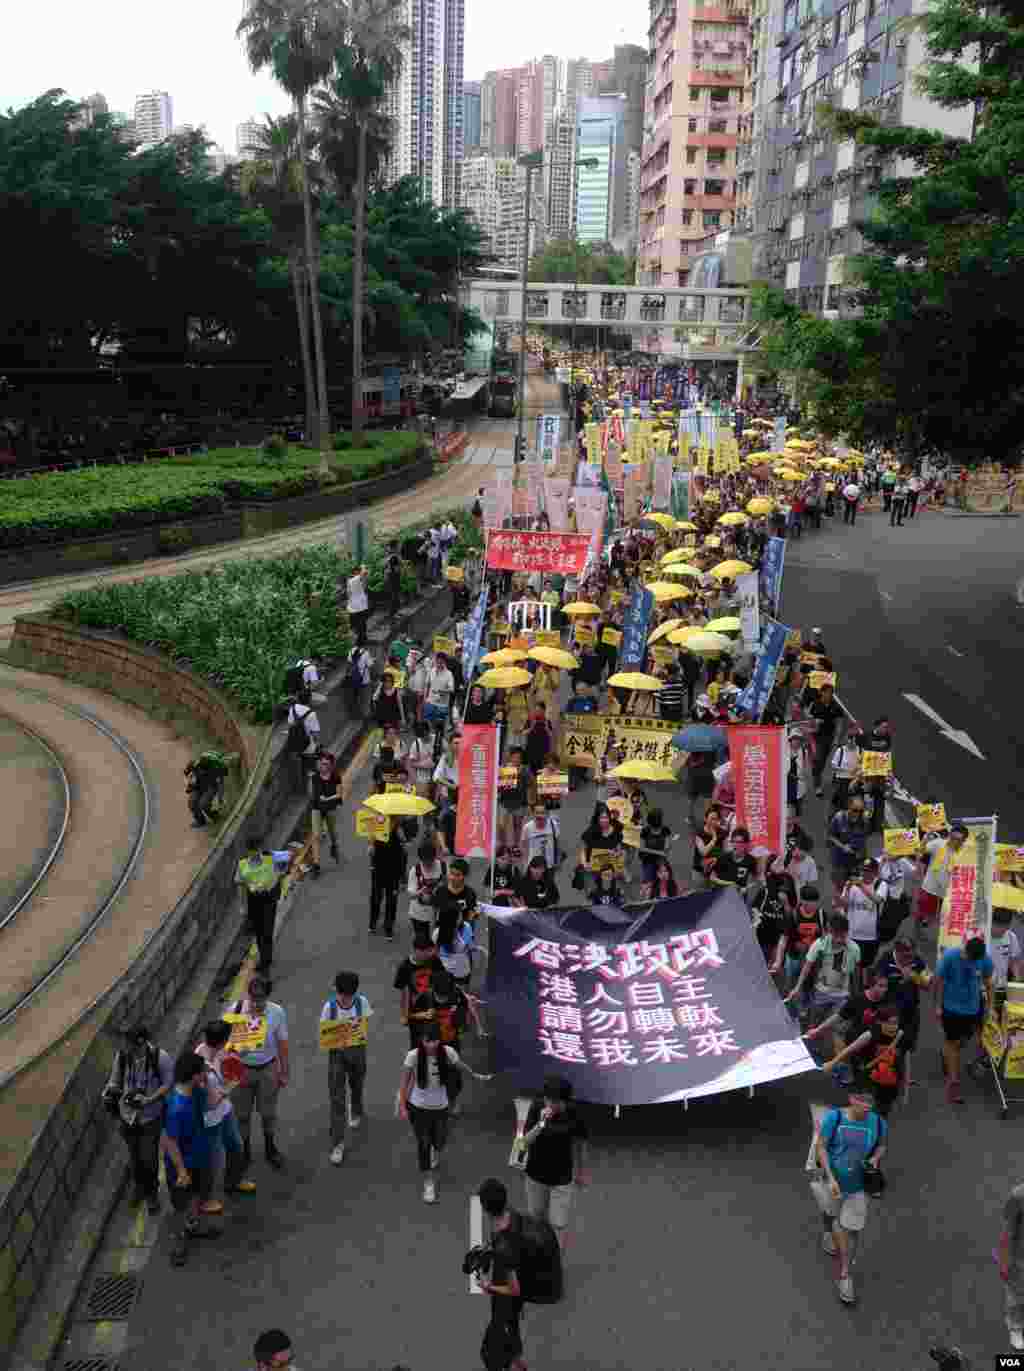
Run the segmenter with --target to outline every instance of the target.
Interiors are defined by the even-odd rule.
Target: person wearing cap
[[[245,857],[239,861],[235,879],[238,886],[245,892],[247,921],[255,936],[259,959],[258,972],[267,973],[271,968],[273,956],[273,940],[280,889],[281,875],[276,866],[272,853],[264,847],[262,838],[254,834],[248,839]]]
[[[994,964],[986,951],[984,938],[976,934],[969,937],[962,947],[949,948],[939,958],[933,983],[936,1016],[944,1033],[943,1054],[947,1099],[952,1104],[963,1104],[960,1085],[962,1047],[979,1031],[991,998]]]
[[[259,1113],[262,1123],[266,1161],[276,1170],[284,1169],[285,1161],[276,1144],[276,1127],[279,1091],[288,1085],[290,1073],[289,1038],[287,1016],[282,1006],[269,1000],[270,982],[258,974],[249,980],[246,996],[233,1004],[229,1013],[243,1016],[262,1039],[257,1046],[238,1054],[241,1062],[248,1068],[246,1080],[236,1087],[232,1099],[242,1141],[247,1167],[251,1162],[251,1131],[253,1113]]]
[[[968,836],[968,830],[963,823],[957,822],[952,825],[946,838],[936,837],[925,843],[925,858],[927,865],[917,897],[914,915],[919,924],[926,924],[938,915],[948,886],[954,854],[961,849]]]
[[[568,1241],[568,1230],[574,1187],[589,1184],[589,1174],[586,1168],[587,1128],[572,1101],[573,1089],[569,1080],[550,1075],[544,1080],[541,1097],[532,1103],[526,1118],[523,1139],[528,1149],[525,1173],[526,1210],[532,1217],[545,1220],[551,1224],[564,1251]]]

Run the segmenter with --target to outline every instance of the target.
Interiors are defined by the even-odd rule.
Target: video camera
[[[480,1278],[488,1275],[492,1266],[494,1255],[493,1248],[489,1245],[478,1245],[469,1250],[463,1260],[462,1270],[464,1275]]]

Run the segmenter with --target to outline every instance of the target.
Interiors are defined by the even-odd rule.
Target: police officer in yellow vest
[[[246,891],[248,921],[256,939],[259,957],[259,972],[264,975],[269,974],[272,962],[274,932],[281,877],[275,866],[272,854],[263,847],[262,839],[256,835],[249,837],[246,856],[239,861],[235,882]]]

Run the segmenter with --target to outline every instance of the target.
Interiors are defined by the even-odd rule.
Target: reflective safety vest
[[[240,860],[238,868],[238,881],[245,886],[249,893],[264,893],[272,889],[277,885],[279,877],[275,867],[273,857],[268,853],[263,853],[255,863],[247,857]]]

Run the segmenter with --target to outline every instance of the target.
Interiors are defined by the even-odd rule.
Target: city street
[[[563,1304],[527,1312],[525,1351],[531,1367],[697,1371],[738,1371],[752,1365],[796,1371],[859,1366],[895,1371],[928,1366],[929,1342],[950,1338],[981,1366],[1006,1347],[1000,1291],[991,1256],[1006,1192],[1017,1180],[1018,1108],[1000,1123],[991,1087],[966,1081],[966,1106],[955,1114],[943,1101],[936,1026],[928,1013],[915,1061],[912,1100],[894,1114],[886,1196],[873,1204],[857,1274],[860,1302],[852,1311],[839,1304],[803,1168],[810,1134],[809,1103],[839,1099],[820,1074],[676,1108],[587,1109],[593,1140],[592,1188],[580,1196]],[[344,865],[305,885],[280,939],[274,991],[291,1020],[293,1079],[282,1101],[281,1141],[290,1166],[277,1176],[256,1157],[257,1196],[236,1201],[223,1238],[194,1246],[185,1271],[170,1269],[166,1233],[154,1253],[120,1364],[124,1371],[150,1371],[155,1346],[165,1371],[212,1371],[247,1366],[254,1334],[276,1324],[290,1330],[302,1371],[387,1371],[398,1362],[418,1371],[477,1366],[487,1302],[469,1294],[459,1264],[469,1241],[469,1196],[483,1177],[496,1174],[518,1189],[507,1160],[514,1119],[510,1086],[469,1082],[442,1166],[439,1204],[422,1204],[410,1129],[395,1117],[395,1094],[406,1038],[391,981],[406,944],[403,914],[395,944],[366,935],[368,872],[364,844],[352,835],[352,805],[345,827]],[[891,535],[878,517],[791,546],[781,616],[790,624],[821,625],[840,674],[840,695],[858,718],[889,711],[896,725],[897,773],[917,792],[933,788],[955,812],[1011,807],[1017,782],[999,731],[1013,747],[1009,691],[977,701],[964,682],[998,673],[997,635],[1013,632],[1014,521],[960,520],[933,514]],[[366,1121],[340,1170],[328,1165],[326,1062],[316,1049],[316,1020],[337,969],[357,969],[373,1006]],[[900,697],[916,692],[955,727],[967,730],[989,760],[981,764]],[[586,789],[563,810],[563,843],[571,854],[594,799]],[[670,825],[683,823],[680,791],[661,788]],[[806,820],[821,859],[823,814],[813,800]],[[469,1038],[466,1056],[479,1070],[487,1063],[486,1044]],[[673,849],[677,874],[689,879],[689,842]],[[933,661],[947,639],[966,655],[948,664]],[[569,872],[563,868],[559,887],[569,900]],[[950,565],[962,580],[950,590]]]

